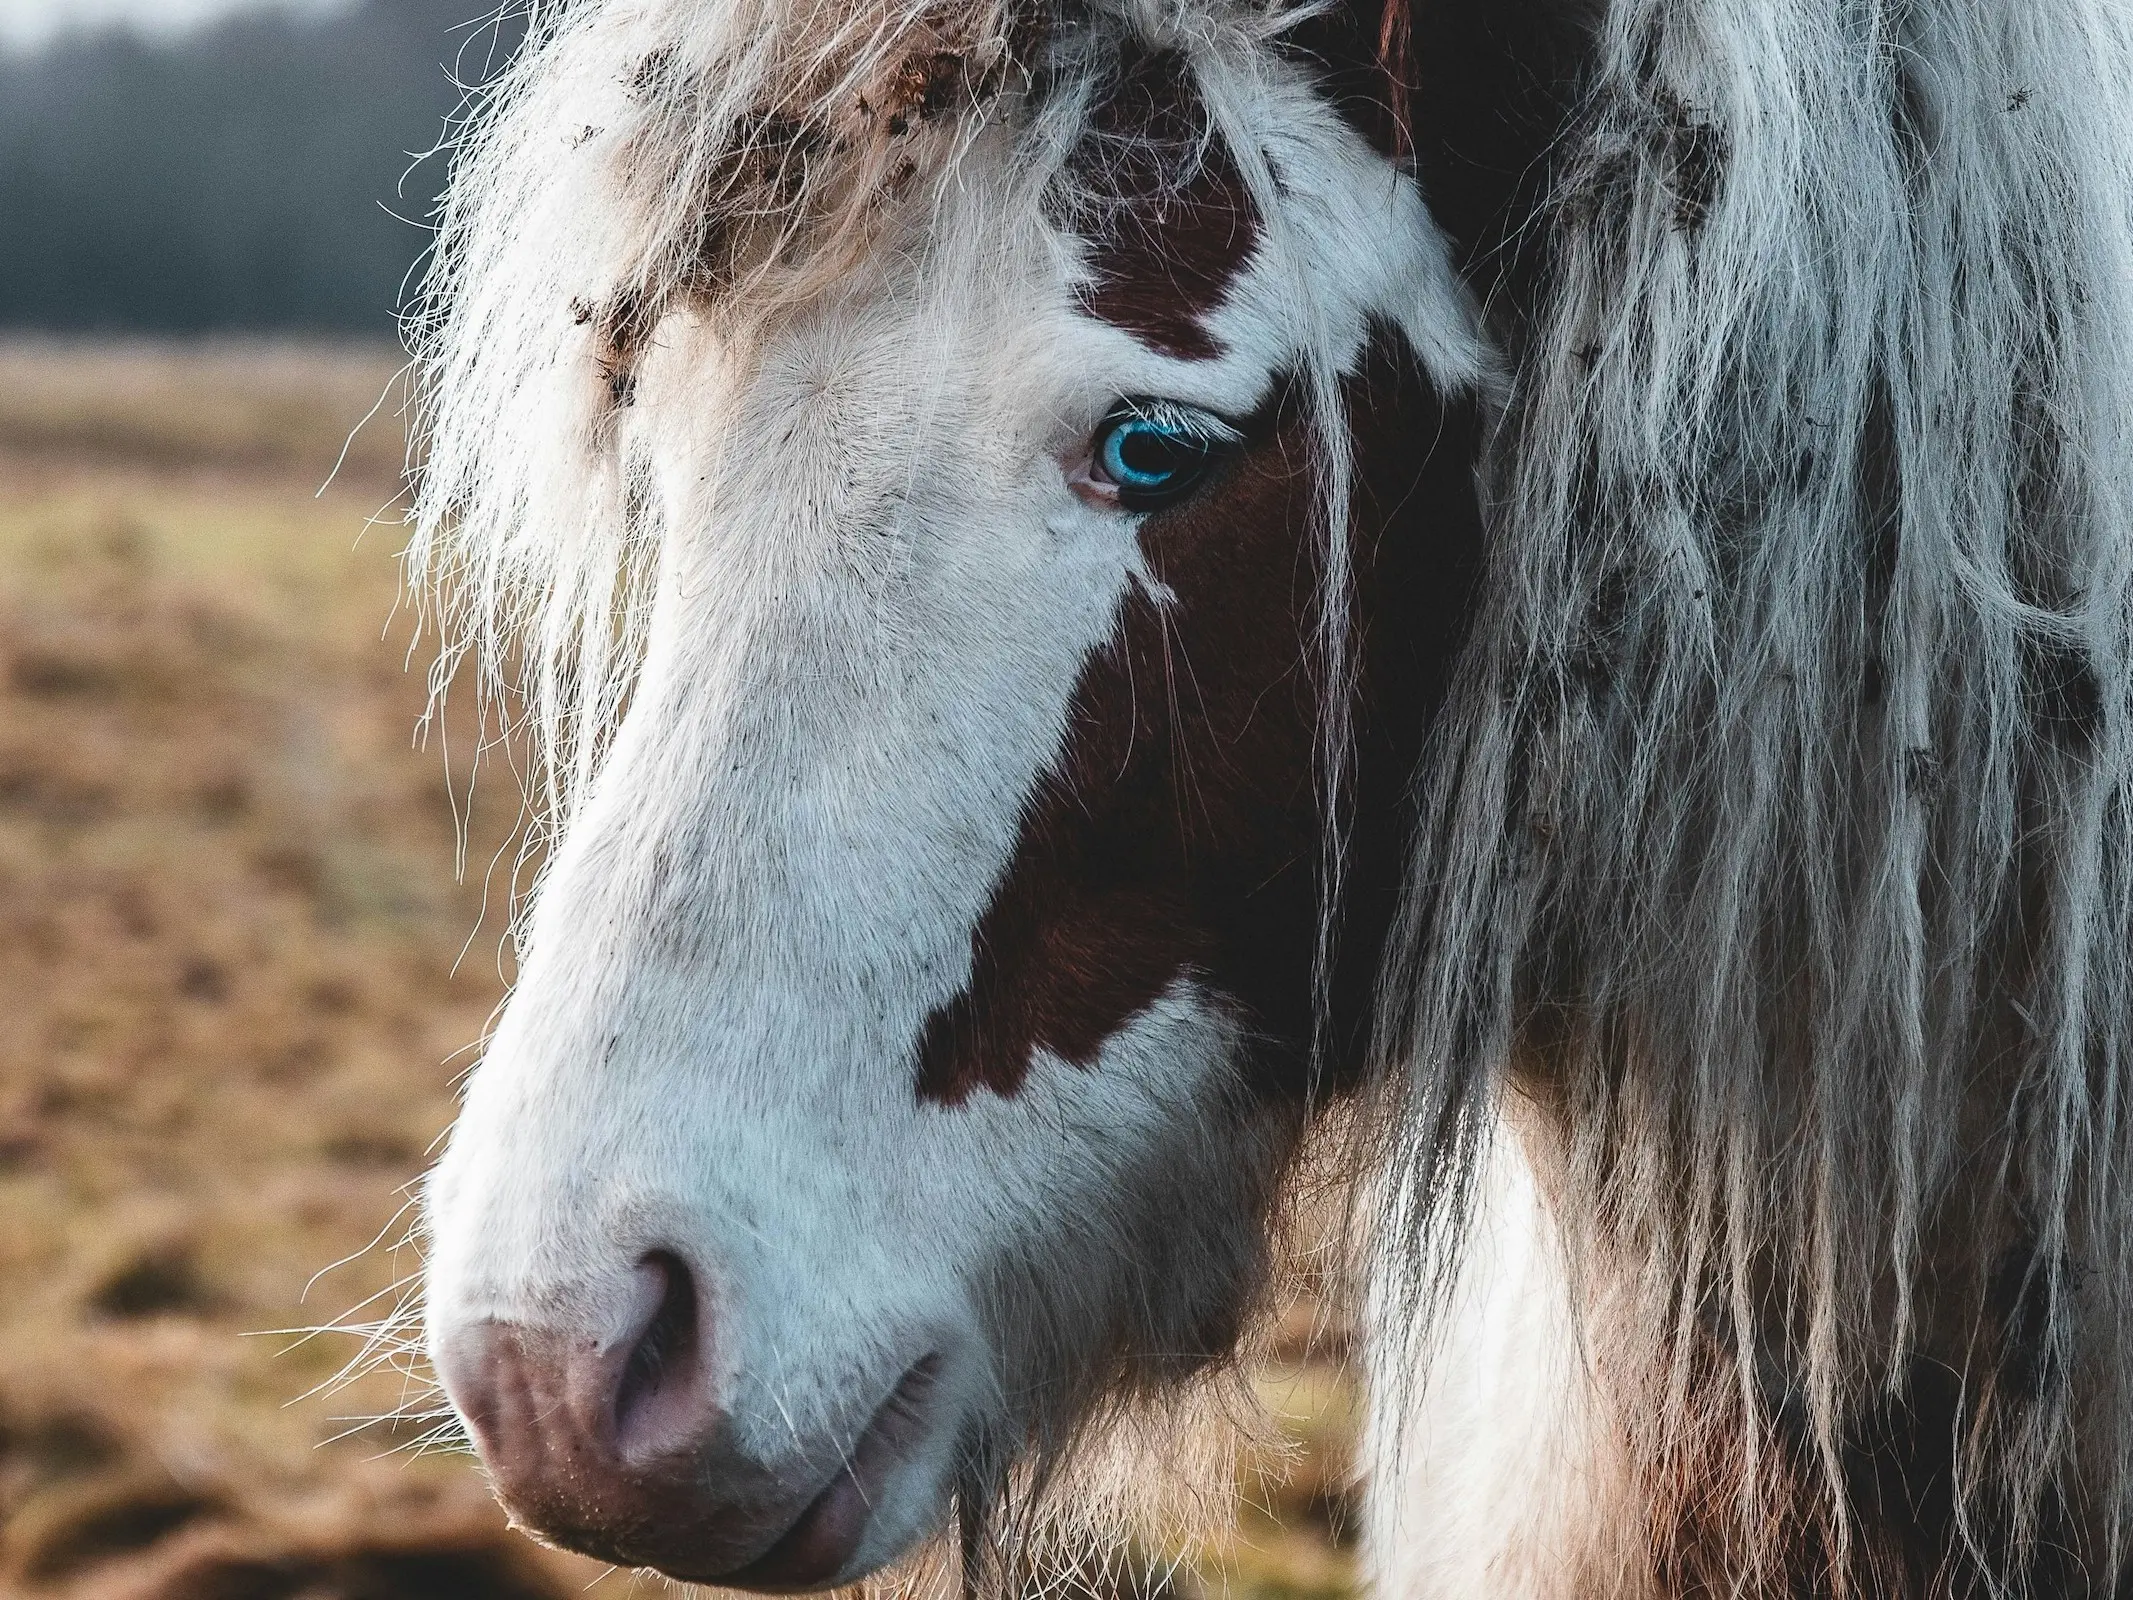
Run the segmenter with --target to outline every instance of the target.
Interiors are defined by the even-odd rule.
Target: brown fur
[[[1092,280],[1079,295],[1085,311],[1128,332],[1159,353],[1185,359],[1208,359],[1223,353],[1201,320],[1216,307],[1256,245],[1261,224],[1236,162],[1209,128],[1185,59],[1174,51],[1154,51],[1131,46],[1093,112],[1087,134],[1069,166],[1074,210],[1067,222],[1088,239]]]
[[[1307,654],[1317,570],[1306,533],[1314,491],[1304,419],[1285,395],[1270,402],[1243,457],[1189,502],[1148,519],[1140,536],[1152,576],[1178,597],[1167,607],[1137,589],[1127,600],[1114,643],[1087,666],[1074,696],[1070,746],[1025,813],[1018,850],[974,936],[971,986],[931,1018],[919,1055],[920,1094],[953,1105],[980,1088],[1014,1094],[1040,1048],[1080,1067],[1092,1066],[1104,1040],[1188,972],[1242,1012],[1259,1042],[1254,1065],[1266,1092],[1298,1096],[1308,1089],[1321,817],[1311,778],[1318,696]],[[1334,1072],[1345,1079],[1360,1071],[1371,996],[1408,831],[1405,785],[1460,641],[1481,547],[1469,465],[1475,443],[1473,417],[1445,403],[1388,340],[1348,391],[1360,448],[1351,540],[1363,629],[1349,888],[1334,986]],[[1379,614],[1379,594],[1403,597],[1398,622]]]

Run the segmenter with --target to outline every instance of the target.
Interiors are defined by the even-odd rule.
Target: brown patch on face
[[[1079,291],[1082,310],[1136,337],[1159,354],[1185,359],[1214,359],[1223,349],[1203,325],[1255,248],[1261,225],[1235,159],[1209,126],[1185,57],[1176,51],[1150,52],[1130,46],[1068,169],[1072,193],[1067,223],[1087,240],[1094,281]]]
[[[1307,533],[1315,489],[1304,420],[1291,402],[1276,400],[1243,456],[1186,503],[1147,518],[1139,535],[1152,575],[1178,597],[1165,609],[1136,588],[1124,604],[1117,634],[1084,668],[1071,705],[1069,746],[1026,806],[1017,851],[974,935],[971,984],[929,1019],[920,1044],[917,1088],[924,1098],[955,1105],[979,1088],[1015,1094],[1040,1047],[1080,1067],[1092,1066],[1104,1041],[1188,972],[1238,1011],[1256,1043],[1250,1068],[1264,1094],[1307,1092],[1322,820],[1313,765],[1320,706],[1308,649],[1320,565]],[[1482,547],[1472,471],[1478,426],[1469,406],[1440,399],[1404,347],[1383,339],[1349,390],[1359,461],[1351,530],[1359,677],[1348,872],[1332,991],[1331,1070],[1340,1079],[1360,1070],[1377,968],[1399,893],[1410,826],[1409,782],[1461,641]]]

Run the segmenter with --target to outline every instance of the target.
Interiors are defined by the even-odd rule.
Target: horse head
[[[506,1502],[532,1528],[610,1559],[748,1587],[811,1588],[854,1579],[991,1498],[1026,1454],[1061,1448],[1106,1397],[1155,1391],[1229,1352],[1263,1275],[1267,1211],[1312,1105],[1358,1076],[1407,842],[1407,788],[1454,659],[1481,555],[1473,471],[1485,362],[1470,299],[1412,173],[1333,90],[1324,57],[1248,19],[1091,8],[1033,30],[861,4],[704,19],[692,6],[598,7],[538,38],[465,167],[434,492],[468,522],[454,556],[506,586],[530,554],[472,541],[515,518],[596,571],[541,663],[556,720],[608,717],[545,868],[521,973],[428,1191],[430,1329],[438,1367]],[[604,707],[587,647],[626,606],[627,702]],[[495,403],[543,419],[537,444],[454,432]]]

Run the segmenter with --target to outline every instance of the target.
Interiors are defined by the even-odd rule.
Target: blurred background
[[[518,795],[502,762],[476,777],[470,704],[418,737],[429,655],[397,588],[406,423],[395,315],[421,271],[449,123],[508,58],[517,30],[455,0],[0,0],[0,1596],[43,1600],[550,1600],[663,1586],[536,1549],[503,1527],[468,1456],[426,1446],[423,1420],[382,1420],[422,1391],[389,1364],[339,1385],[362,1340],[296,1330],[383,1319],[417,1258],[402,1242],[413,1183],[452,1111],[454,1082],[509,976],[502,936]],[[1169,1588],[1281,1600],[1341,1600],[1349,1594],[1351,1392],[1321,1308],[1304,1299],[1249,1376],[1275,1426],[1240,1462],[1237,1526],[1214,1542],[1150,1555],[1181,1560]]]

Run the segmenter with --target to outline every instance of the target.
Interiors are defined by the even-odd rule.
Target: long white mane
[[[1523,347],[1490,470],[1495,560],[1461,698],[1434,757],[1436,785],[1387,1006],[1407,1094],[1389,1272],[1411,1312],[1442,1287],[1425,1237],[1458,1213],[1491,1099],[1514,1080],[1564,1128],[1560,1207],[1594,1318],[1587,1335],[1643,1462],[1730,1507],[1735,1571],[1806,1522],[1842,1578],[1853,1515],[1844,1450],[1881,1406],[1930,1411],[1953,1374],[1957,1518],[1987,1569],[2016,1570],[2045,1532],[2116,1564],[2133,1490],[2133,279],[2133,12],[2116,1],[1616,0],[1601,32],[1590,96],[1543,218],[1553,290]]]

